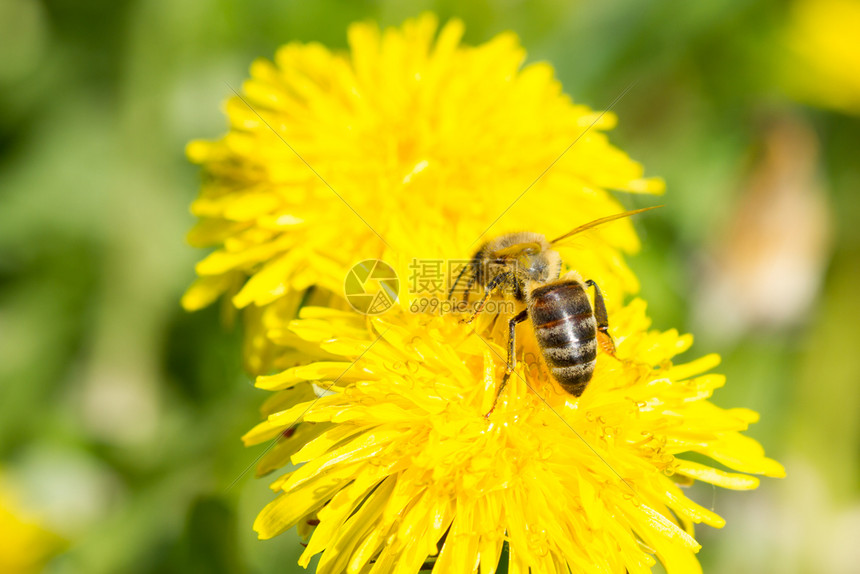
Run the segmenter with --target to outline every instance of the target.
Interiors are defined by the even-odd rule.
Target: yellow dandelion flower
[[[487,416],[505,367],[507,313],[484,313],[473,331],[451,315],[412,313],[408,297],[383,315],[369,318],[347,310],[341,294],[346,270],[362,259],[383,259],[404,279],[414,258],[442,261],[467,257],[486,239],[514,230],[530,230],[552,237],[586,221],[622,211],[607,191],[661,192],[662,182],[642,178],[642,168],[607,142],[614,116],[571,103],[546,63],[523,66],[524,53],[511,33],[476,47],[461,46],[462,24],[452,20],[438,32],[434,17],[426,15],[384,32],[366,23],[349,28],[350,53],[337,55],[318,45],[287,45],[270,62],[256,61],[242,92],[227,103],[232,130],[220,141],[190,143],[188,157],[204,166],[204,186],[192,209],[201,220],[189,237],[193,244],[217,248],[196,267],[200,277],[183,299],[187,309],[202,307],[227,292],[233,307],[246,310],[248,368],[256,373],[283,372],[258,378],[258,386],[277,392],[264,404],[265,421],[244,436],[247,445],[271,441],[258,466],[259,475],[300,464],[271,485],[280,495],[260,513],[254,528],[266,539],[294,526],[309,540],[301,564],[322,553],[318,572],[416,572],[431,561],[435,572],[494,572],[507,543],[510,572],[647,572],[659,559],[670,572],[697,572],[693,523],[722,526],[722,518],[689,500],[679,487],[696,480],[734,489],[755,488],[758,480],[747,473],[781,476],[784,469],[741,433],[758,415],[745,409],[720,409],[707,400],[724,379],[706,372],[718,362],[714,355],[676,367],[671,358],[691,345],[689,336],[649,331],[643,303],[620,304],[638,285],[621,256],[639,246],[629,220],[595,230],[593,238],[558,248],[583,276],[597,280],[607,296],[619,359],[600,354],[590,387],[577,400],[561,391],[549,376],[533,336],[523,335],[517,342],[518,367],[497,408]],[[736,472],[684,458],[694,452]]]
[[[495,572],[505,542],[509,550],[509,572],[649,572],[658,559],[670,574],[700,572],[692,526],[698,522],[721,528],[724,519],[686,497],[682,488],[696,480],[738,490],[757,488],[758,478],[744,473],[783,476],[783,467],[765,456],[760,444],[740,433],[759,416],[749,409],[721,409],[707,400],[725,377],[706,373],[719,362],[715,354],[675,366],[672,357],[690,347],[691,336],[650,330],[643,301],[636,300],[611,315],[619,361],[600,352],[594,377],[580,399],[564,393],[549,377],[534,338],[522,328],[517,351],[520,363],[497,408],[486,418],[505,365],[506,317],[485,313],[474,331],[450,315],[411,314],[399,308],[374,318],[329,308],[305,307],[289,329],[298,337],[317,348],[318,361],[257,379],[257,386],[275,392],[263,409],[267,418],[243,438],[248,446],[272,440],[257,469],[261,475],[291,464],[302,465],[278,478],[270,487],[280,495],[261,511],[254,526],[261,539],[271,538],[296,525],[309,540],[300,562],[304,567],[320,552],[319,573],[413,573],[432,562],[434,572]],[[688,457],[695,452],[713,461],[707,464]]]
[[[559,235],[575,224],[622,210],[607,191],[662,192],[662,181],[643,178],[643,168],[609,143],[605,132],[615,125],[615,115],[572,103],[547,63],[524,64],[525,54],[514,34],[506,32],[477,47],[462,45],[463,24],[454,19],[437,31],[436,17],[426,14],[399,27],[381,31],[372,24],[355,24],[348,29],[349,53],[335,53],[318,44],[288,44],[278,51],[273,61],[256,60],[241,92],[227,102],[230,131],[218,141],[195,141],[188,145],[188,158],[204,167],[204,184],[191,210],[200,220],[188,237],[193,245],[216,249],[196,266],[199,278],[184,296],[184,307],[197,310],[227,292],[236,308],[248,309],[246,354],[248,370],[259,374],[290,363],[269,335],[293,317],[310,285],[338,294],[342,289],[344,271],[360,260],[378,257],[404,268],[407,256],[464,257],[479,238],[521,228]],[[622,222],[614,233],[586,249],[573,246],[571,256],[602,271],[605,292],[621,295],[637,290],[636,279],[623,262],[622,253],[635,251],[639,243],[628,222]],[[443,254],[431,240],[416,251],[412,230],[419,224],[429,238],[442,237],[453,249]]]
[[[800,99],[815,105],[860,115],[860,76],[856,73],[860,65],[860,45],[857,41],[857,35],[860,28],[860,4],[854,0],[798,0],[793,6],[789,26],[786,33],[786,41],[790,54],[784,74],[787,85],[791,92]]]

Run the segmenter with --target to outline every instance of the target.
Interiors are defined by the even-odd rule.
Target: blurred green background
[[[633,261],[657,329],[678,328],[698,336],[689,357],[717,351],[730,383],[713,398],[721,406],[747,406],[763,415],[749,433],[788,468],[787,480],[765,480],[756,492],[732,492],[696,487],[693,498],[727,518],[724,530],[698,529],[705,572],[849,573],[860,565],[860,415],[860,194],[860,120],[859,49],[860,23],[833,9],[833,27],[857,32],[827,54],[802,32],[821,23],[794,4],[763,0],[581,2],[492,0],[474,2],[161,0],[75,1],[0,0],[0,507],[59,536],[36,545],[29,563],[3,563],[5,535],[0,542],[0,570],[62,572],[293,572],[301,548],[293,534],[258,543],[250,524],[269,497],[267,482],[242,473],[260,451],[243,448],[238,437],[258,421],[257,409],[267,393],[255,390],[240,368],[240,333],[222,328],[217,307],[187,315],[178,304],[200,254],[183,243],[200,175],[184,158],[184,144],[192,138],[217,137],[226,127],[221,104],[242,81],[251,62],[290,40],[313,41],[344,49],[347,24],[369,18],[391,26],[426,9],[466,20],[466,43],[479,43],[508,28],[518,32],[531,60],[549,60],[572,98],[602,110],[633,81],[635,87],[614,107],[620,120],[611,140],[667,182],[666,208],[637,222],[645,248]],[[828,72],[819,76],[807,53],[819,53]],[[822,38],[835,35],[823,24]]]

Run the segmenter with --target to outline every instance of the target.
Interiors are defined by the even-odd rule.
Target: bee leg
[[[454,282],[451,286],[448,295],[448,300],[452,300],[453,294],[463,275],[469,267],[468,265],[464,265],[462,269],[457,276]]]
[[[489,417],[494,410],[501,394],[516,366],[515,343],[515,328],[518,323],[525,321],[528,317],[527,309],[522,311],[509,321],[509,331],[508,354],[505,374],[497,390],[493,404],[489,412],[486,413],[485,417]]]
[[[507,272],[509,273],[502,273],[494,277],[486,286],[484,295],[480,301],[471,317],[461,321],[465,323],[471,323],[482,311],[493,290],[497,288],[499,285],[513,277],[513,273]]]
[[[464,310],[467,303],[468,305],[469,295],[473,286],[476,283],[477,277],[473,274],[469,279],[464,292],[462,300]]]
[[[616,348],[613,340],[608,331],[609,326],[607,313],[602,293],[597,284],[591,280],[586,280],[586,285],[594,288],[594,312],[597,325],[597,338],[600,348],[606,353],[615,358],[616,358]]]

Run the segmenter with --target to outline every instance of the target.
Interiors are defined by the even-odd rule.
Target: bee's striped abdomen
[[[597,346],[596,339],[596,322],[590,302],[582,284],[575,280],[565,280],[534,288],[529,297],[529,315],[533,324],[536,337],[544,358],[553,376],[565,390],[575,396],[580,396],[585,389],[593,374],[595,363]]]

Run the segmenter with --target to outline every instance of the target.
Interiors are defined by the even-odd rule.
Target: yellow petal
[[[679,474],[722,487],[737,490],[749,490],[757,488],[760,481],[757,477],[736,473],[731,473],[710,467],[702,464],[680,459],[676,459],[677,465],[675,472]]]

